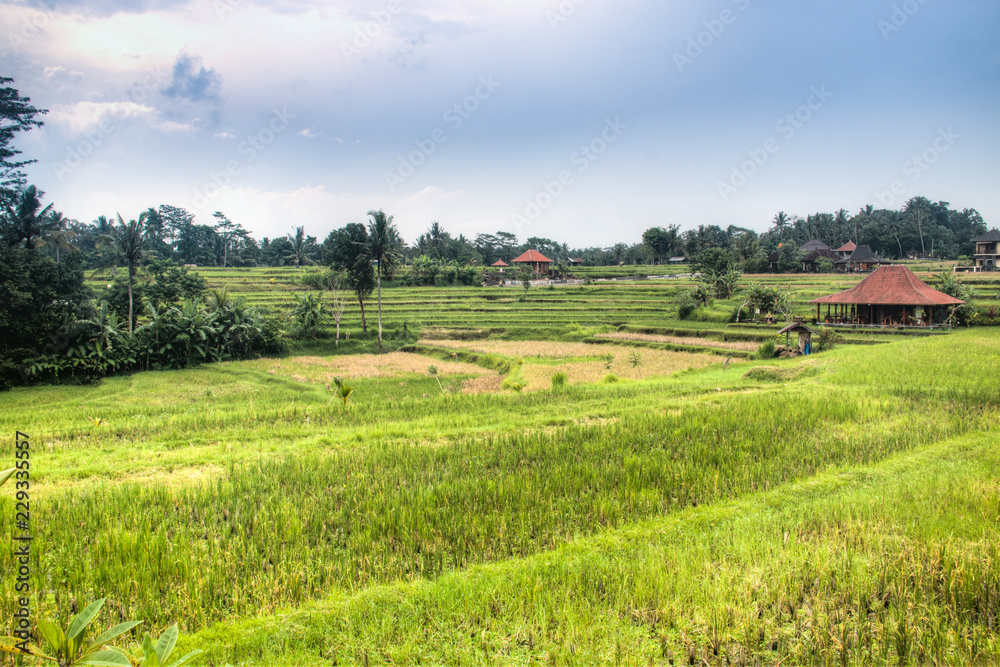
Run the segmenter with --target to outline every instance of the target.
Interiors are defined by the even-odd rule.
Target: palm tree
[[[888,231],[896,239],[899,252],[898,258],[903,260],[903,253],[898,234],[901,227],[898,213],[894,211],[889,211],[885,218]]]
[[[789,222],[789,218],[785,212],[781,211],[772,220],[775,227],[779,232],[779,241],[783,243],[784,230],[787,226]]]
[[[129,311],[128,331],[130,339],[133,333],[134,321],[133,286],[136,272],[139,267],[144,256],[147,241],[144,228],[147,215],[145,211],[140,215],[138,220],[130,220],[127,224],[118,213],[118,224],[112,226],[110,234],[102,239],[103,243],[110,247],[111,255],[102,268],[119,264],[125,264],[128,268],[128,283]]]
[[[18,245],[23,241],[28,249],[33,249],[42,243],[42,235],[47,217],[51,211],[53,204],[42,208],[40,198],[45,194],[32,185],[21,192],[17,198],[12,209],[8,210],[7,215],[11,238],[11,245]]]
[[[76,237],[76,233],[67,227],[70,224],[75,222],[67,218],[60,212],[51,210],[42,226],[43,236],[43,242],[47,245],[51,245],[55,248],[56,254],[55,258],[58,265],[60,258],[60,249],[74,250],[75,246],[72,245],[71,240]]]
[[[396,227],[393,223],[393,216],[388,216],[381,210],[376,211],[372,210],[367,213],[373,219],[369,222],[368,231],[368,244],[371,257],[376,263],[378,314],[378,341],[381,346],[382,339],[381,277],[393,267],[400,257],[399,251],[402,246],[402,240]]]
[[[834,219],[834,227],[838,236],[842,237],[848,234],[849,220],[847,212],[843,207],[836,212]]]
[[[302,264],[316,264],[309,256],[310,252],[310,239],[304,234],[304,227],[295,227],[295,234],[286,234],[292,248],[286,252],[286,258],[293,258],[297,269]]]
[[[914,218],[916,222],[921,242],[921,254],[926,252],[922,230],[922,222],[924,214],[928,207],[929,202],[924,197],[915,197],[907,202],[904,210],[906,214]]]

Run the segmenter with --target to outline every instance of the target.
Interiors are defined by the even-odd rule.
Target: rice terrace
[[[0,1],[0,449],[0,667],[742,667],[1000,667],[1000,200],[997,196],[1000,3],[967,0],[842,2],[499,0],[168,0]]]
[[[359,308],[349,309],[338,343],[326,319],[319,333],[279,355],[108,377],[96,385],[63,384],[16,388],[2,395],[2,428],[31,434],[36,530],[32,588],[44,592],[38,613],[64,619],[94,598],[107,598],[99,619],[105,627],[137,617],[158,628],[180,623],[179,650],[202,650],[202,664],[748,664],[986,663],[1000,658],[996,625],[1000,602],[1000,465],[996,378],[981,370],[1000,364],[1000,340],[992,329],[843,329],[840,342],[816,355],[759,359],[779,325],[726,323],[738,295],[704,309],[702,320],[678,320],[674,303],[697,279],[683,277],[631,281],[590,279],[584,284],[501,288],[394,287],[383,291],[384,347],[361,329]],[[209,288],[227,288],[252,303],[291,307],[317,269],[203,269]],[[858,281],[849,275],[764,276],[793,290],[795,311],[809,312],[808,298]],[[0,555],[5,587],[13,588],[14,559],[8,549]],[[991,303],[1000,281],[977,283],[975,297]],[[3,531],[12,531],[13,497],[3,495]],[[5,596],[0,615],[12,617],[16,601]],[[337,394],[337,380],[353,389],[346,399]]]

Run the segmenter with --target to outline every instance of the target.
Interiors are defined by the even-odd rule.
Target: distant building
[[[952,307],[964,304],[961,300],[929,287],[905,266],[879,266],[873,273],[851,289],[835,294],[814,299],[810,303],[816,304],[816,316],[818,321],[834,324],[845,324],[867,326],[925,326],[945,323]],[[822,304],[827,306],[825,320],[821,311]]]
[[[528,250],[520,256],[512,261],[512,264],[520,266],[528,266],[537,274],[548,274],[551,265],[554,261],[549,259],[536,250]]]
[[[668,260],[668,264],[682,264],[688,261],[686,257],[682,256],[676,256],[678,257],[673,257]]]
[[[845,259],[849,258],[852,253],[858,248],[857,244],[852,241],[849,241],[841,247],[834,251],[841,255],[841,259]]]
[[[976,267],[978,271],[995,271],[1000,270],[1000,231],[995,229],[982,236],[972,241],[976,244],[976,249],[974,257]]]
[[[581,258],[567,258],[566,263],[570,266],[581,266],[584,264],[584,260]]]
[[[800,247],[800,251],[807,254],[816,251],[833,251],[824,242],[818,239],[814,239],[807,242]]]
[[[503,272],[503,268],[510,266],[501,259],[499,259],[491,265],[491,267],[498,268],[499,268],[501,273]]]
[[[830,260],[830,262],[834,264],[841,259],[839,254],[827,247],[823,249],[816,249],[809,252],[802,258],[802,268],[803,272],[817,272],[819,269],[819,262],[824,259]]]
[[[893,263],[878,256],[868,245],[858,245],[848,258],[840,260],[836,263],[844,272],[866,272],[882,265],[889,265]]]

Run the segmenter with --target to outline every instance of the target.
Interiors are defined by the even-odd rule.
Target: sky
[[[188,209],[205,225],[218,210],[259,237],[284,235],[299,226],[320,239],[348,222],[365,222],[372,208],[392,214],[404,239],[411,242],[435,220],[454,235],[505,231],[584,247],[638,242],[651,226],[736,225],[764,232],[777,211],[798,215],[874,206],[897,209],[915,195],[978,210],[992,228],[1000,222],[997,156],[1000,152],[1000,4],[993,0],[707,0],[344,0],[333,4],[308,0],[47,0],[6,2],[0,6],[0,74],[47,113],[43,128],[19,135],[16,146],[32,159],[28,177],[64,215],[83,221],[120,213],[126,220],[163,203]]]

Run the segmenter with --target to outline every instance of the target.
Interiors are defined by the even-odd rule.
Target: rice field
[[[846,344],[805,359],[754,361],[743,358],[774,330],[671,319],[672,281],[530,290],[527,303],[481,291],[388,289],[384,309],[391,324],[423,325],[423,339],[399,352],[374,356],[320,340],[284,357],[110,378],[96,386],[41,386],[0,393],[0,428],[33,436],[33,606],[41,618],[68,619],[73,608],[106,595],[99,626],[137,617],[156,631],[177,621],[183,633],[178,650],[204,649],[201,665],[543,664],[988,664],[1000,661],[1000,422],[1000,396],[992,369],[1000,368],[1000,336],[983,328],[930,337],[882,336],[881,345]],[[0,533],[13,531],[14,498],[0,491]],[[13,554],[0,549],[0,590],[13,591]],[[354,387],[347,403],[333,395],[335,377]],[[11,619],[15,600],[0,595],[0,619]],[[799,288],[821,290],[838,277],[819,276]]]

